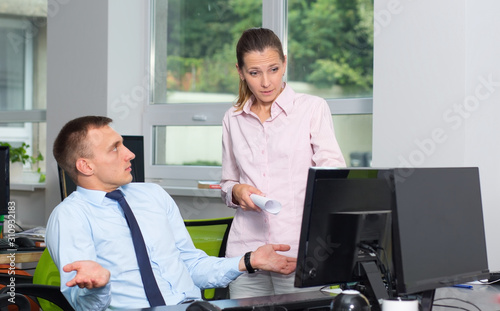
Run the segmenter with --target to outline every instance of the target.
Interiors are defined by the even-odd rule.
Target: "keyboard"
[[[0,239],[0,250],[11,249],[15,249],[19,248],[19,246],[13,242],[11,240],[10,242],[8,238],[4,238]]]
[[[336,295],[317,291],[313,291],[309,292],[300,292],[291,294],[287,294],[249,298],[222,300],[210,301],[224,311],[302,311],[306,310],[311,311],[330,311],[330,305]]]
[[[3,250],[15,250],[13,249],[20,251],[37,251],[42,250],[43,252],[44,247],[37,247],[36,242],[29,238],[18,236],[20,237],[8,238],[4,238],[0,239],[0,251]]]

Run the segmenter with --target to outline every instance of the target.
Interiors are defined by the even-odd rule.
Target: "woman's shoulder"
[[[240,108],[236,106],[232,105],[229,109],[227,109],[225,113],[222,121],[228,123],[231,118],[242,114],[243,110]]]
[[[291,86],[287,84],[285,90],[285,96],[292,97],[295,103],[304,103],[320,105],[326,104],[326,100],[324,98],[314,95],[306,93],[300,92],[296,92]]]
[[[320,105],[326,104],[326,100],[323,98],[318,96],[305,93],[296,93],[295,99],[300,102],[305,102],[313,104]]]
[[[294,107],[295,107],[300,110],[306,110],[310,112],[317,111],[322,111],[326,109],[329,109],[328,105],[325,99],[321,97],[304,93],[296,93],[296,97],[294,99]]]
[[[230,115],[234,113],[236,111],[237,107],[233,105],[231,105],[225,112],[225,116]]]

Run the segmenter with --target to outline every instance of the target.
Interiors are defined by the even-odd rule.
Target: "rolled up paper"
[[[255,205],[268,212],[276,215],[280,212],[281,208],[281,203],[275,200],[270,199],[259,195],[253,194],[251,194],[250,197]]]

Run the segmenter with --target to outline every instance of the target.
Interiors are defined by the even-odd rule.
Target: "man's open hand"
[[[76,271],[76,276],[65,284],[69,287],[77,286],[81,288],[85,288],[89,289],[102,287],[106,285],[109,281],[110,277],[110,272],[95,261],[84,260],[82,261],[76,261],[72,263],[68,264],[63,267],[63,271],[67,272]]]
[[[286,251],[290,250],[290,246],[283,244],[270,244],[259,247],[256,251],[251,253],[250,260],[251,266],[255,269],[263,270],[268,271],[275,272],[287,275],[295,271],[297,258],[295,258],[284,256],[275,252],[278,251]],[[246,270],[243,259],[240,262],[240,270],[242,271]]]

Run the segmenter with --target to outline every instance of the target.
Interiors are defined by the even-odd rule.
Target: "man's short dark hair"
[[[99,128],[109,125],[112,121],[110,118],[102,116],[84,116],[72,120],[65,124],[54,141],[53,150],[53,154],[58,164],[71,178],[76,184],[78,172],[76,168],[76,160],[79,158],[91,158],[93,155],[87,140],[87,134],[90,129]]]

